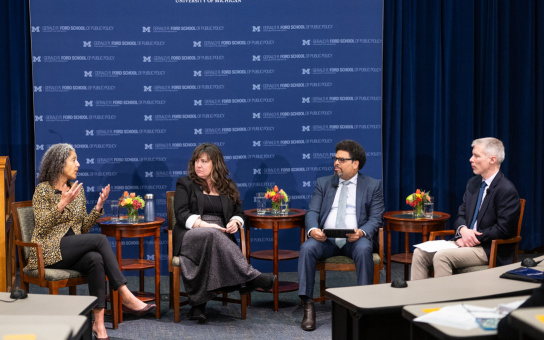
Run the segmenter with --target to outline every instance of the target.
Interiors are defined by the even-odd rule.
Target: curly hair
[[[366,163],[366,153],[363,147],[358,143],[352,140],[341,140],[336,146],[336,151],[342,150],[348,152],[350,156],[353,160],[359,160],[359,165],[358,167],[360,171]]]
[[[63,143],[53,145],[47,150],[42,158],[39,171],[39,183],[48,182],[53,187],[60,178],[62,174],[68,158],[71,152],[75,150],[73,146],[69,144]]]
[[[202,154],[206,154],[212,163],[212,170],[210,176],[214,187],[220,194],[229,196],[235,204],[241,203],[239,192],[233,180],[229,178],[229,172],[226,166],[222,152],[215,144],[209,143],[204,143],[196,147],[190,160],[188,166],[187,171],[189,178],[202,187],[205,192],[210,192],[210,189],[206,180],[199,177],[195,171],[195,161],[200,158]]]

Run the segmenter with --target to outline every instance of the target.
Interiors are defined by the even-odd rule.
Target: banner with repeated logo
[[[228,168],[240,191],[244,209],[255,208],[254,195],[276,185],[291,195],[290,207],[307,209],[317,178],[332,173],[335,144],[342,139],[355,139],[366,149],[368,159],[363,173],[382,179],[381,112],[382,44],[382,0],[260,0],[148,0],[118,1],[30,0],[36,148],[36,167],[49,146],[61,142],[73,144],[81,165],[77,179],[83,183],[89,210],[96,204],[100,188],[111,183],[110,199],[117,199],[124,191],[154,194],[157,215],[166,218],[165,191],[174,190],[177,178],[186,175],[187,164],[195,147],[204,142],[215,143],[222,149]],[[272,249],[272,233],[266,230],[251,230],[251,250]],[[280,248],[299,249],[300,233],[294,229],[280,232]],[[138,257],[137,239],[124,239],[123,256]],[[167,236],[161,237],[161,265],[163,274],[167,273]],[[272,262],[252,260],[254,267],[265,272],[272,272]],[[280,263],[280,271],[297,271],[296,259]],[[147,259],[154,260],[154,240],[148,239],[145,245]]]

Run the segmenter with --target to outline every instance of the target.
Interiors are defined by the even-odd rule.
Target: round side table
[[[129,224],[124,220],[120,220],[118,224],[110,221],[111,217],[103,217],[96,222],[101,229],[101,233],[107,236],[115,237],[116,241],[116,256],[121,271],[130,270],[138,270],[140,280],[139,291],[133,292],[136,297],[145,302],[154,301],[156,305],[156,318],[160,319],[160,237],[161,227],[165,219],[156,216],[155,221],[149,222],[144,222],[142,218],[139,223]],[[139,238],[139,258],[135,259],[122,259],[122,249],[121,240],[124,238]],[[144,291],[144,269],[155,269],[155,293],[149,293]],[[155,245],[155,256],[154,260],[146,260],[144,254],[144,237],[154,237]],[[123,322],[122,301],[119,295],[119,322]]]
[[[409,266],[412,262],[413,253],[409,252],[409,246],[410,248],[408,233],[420,233],[423,237],[423,242],[428,241],[428,236],[431,231],[444,230],[446,227],[446,223],[450,216],[449,214],[435,211],[432,219],[423,218],[419,219],[412,218],[412,211],[394,211],[384,213],[383,217],[386,223],[385,228],[387,236],[387,255],[386,278],[387,283],[391,282],[391,262],[404,263],[404,272],[405,280],[408,280],[408,272]],[[391,254],[391,231],[405,232],[405,253]]]
[[[278,263],[279,261],[286,260],[295,259],[299,257],[299,251],[279,249],[278,234],[280,230],[296,228],[301,228],[301,244],[304,242],[305,234],[304,220],[306,211],[302,209],[289,208],[289,215],[271,215],[269,210],[263,215],[257,215],[257,209],[244,210],[244,212],[248,219],[250,225],[246,230],[246,244],[249,262],[251,258],[273,261],[273,274],[278,276]],[[253,228],[273,230],[273,244],[271,250],[250,251],[250,231],[251,227]],[[279,293],[294,291],[298,289],[298,282],[279,281],[279,276],[273,286],[274,302],[274,310],[278,312],[278,301]]]

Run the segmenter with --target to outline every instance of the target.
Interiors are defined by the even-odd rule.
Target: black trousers
[[[103,234],[82,234],[78,235],[64,236],[61,240],[60,245],[62,260],[47,267],[55,269],[72,269],[85,273],[88,277],[89,294],[97,297],[98,301],[97,308],[105,308],[105,274],[115,290],[128,282],[119,269],[119,266],[108,239]]]

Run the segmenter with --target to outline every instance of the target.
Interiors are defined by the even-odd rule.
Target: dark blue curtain
[[[418,188],[429,190],[436,199],[436,210],[450,213],[454,219],[467,181],[472,175],[468,160],[471,153],[471,140],[492,135],[505,142],[507,153],[502,169],[517,187],[521,197],[527,199],[522,235],[522,249],[532,249],[544,245],[544,236],[541,230],[544,206],[542,200],[544,189],[542,177],[544,146],[542,134],[544,127],[544,2],[537,0],[496,1],[488,0],[384,0],[383,125],[384,151],[384,184],[387,210],[407,209],[404,198]],[[0,154],[10,156],[13,168],[19,171],[16,185],[18,200],[30,199],[34,188],[34,141],[32,105],[30,36],[27,2],[19,0],[4,0],[0,8]],[[402,251],[403,244],[395,237],[392,251]]]
[[[435,210],[451,213],[450,227],[455,217],[468,179],[473,175],[469,163],[472,139],[491,136],[501,139],[506,146],[506,158],[501,168],[518,189],[520,196],[527,200],[522,231],[522,249],[533,249],[543,245],[542,218],[544,185],[542,180],[544,95],[544,2],[535,0],[498,1],[472,0],[416,0],[412,1],[386,0],[384,8],[384,68],[383,92],[384,184],[387,210],[402,210],[411,208],[405,204],[405,197],[417,188],[430,190],[436,201]],[[402,238],[394,234],[392,252],[404,251]],[[417,236],[411,236],[413,243],[422,239]]]
[[[9,156],[12,168],[18,172],[16,182],[16,200],[31,200],[34,189],[34,122],[32,104],[31,60],[28,9],[28,1],[14,0],[4,0],[0,6],[0,155]]]

